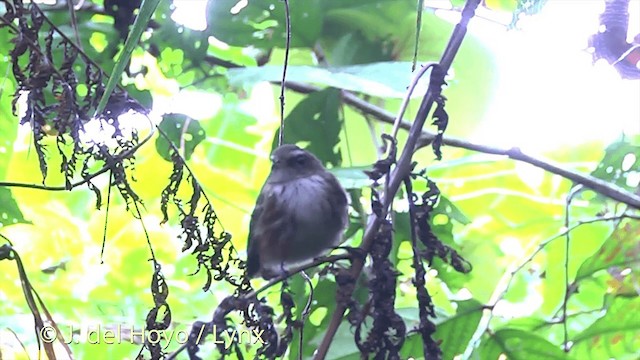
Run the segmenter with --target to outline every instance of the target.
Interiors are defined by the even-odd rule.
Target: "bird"
[[[303,263],[323,255],[339,245],[342,239],[342,234],[348,223],[348,200],[347,195],[335,176],[326,169],[318,158],[311,153],[293,144],[284,144],[275,149],[271,155],[272,168],[259,194],[250,221],[247,249],[246,275],[249,279],[259,276],[267,280],[284,273],[290,266]]]

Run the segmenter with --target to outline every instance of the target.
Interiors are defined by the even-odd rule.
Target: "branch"
[[[563,168],[549,160],[538,158],[525,154],[518,148],[504,149],[473,143],[458,139],[451,138],[447,139],[445,137],[444,143],[448,145],[491,154],[500,155],[504,155],[514,160],[525,162],[563,177],[588,188],[611,199],[625,204],[636,209],[640,209],[640,196],[627,191],[616,185],[590,175]],[[420,143],[420,147],[430,144],[433,134],[425,134]]]
[[[558,175],[589,188],[598,193],[636,209],[640,209],[640,196],[627,191],[613,184],[589,175],[563,168],[559,165],[545,159],[538,158],[525,154],[518,148],[505,149],[476,143],[444,135],[443,144],[454,147],[490,154],[507,156],[511,159],[524,162],[543,169],[554,174]],[[343,91],[343,101],[366,114],[370,115],[385,123],[394,124],[395,115],[360,98],[351,92]],[[322,90],[314,86],[293,82],[288,82],[284,84],[290,90],[302,93],[309,93]],[[437,134],[423,129],[417,144],[417,148],[428,146]],[[401,120],[400,127],[404,129],[410,129],[412,124]]]
[[[408,138],[395,168],[390,177],[390,181],[386,183],[383,200],[383,207],[379,218],[374,212],[369,219],[368,225],[364,233],[360,248],[367,254],[391,203],[401,183],[408,175],[411,169],[411,160],[417,143],[422,134],[422,128],[429,112],[435,100],[440,94],[440,87],[444,80],[444,76],[448,71],[466,33],[466,27],[480,1],[481,0],[467,0],[460,22],[456,26],[439,63],[438,75],[436,80],[433,72],[429,88],[423,99],[413,124],[410,129]],[[313,359],[324,359],[332,342],[333,338],[341,323],[346,309],[346,304],[339,302],[337,305],[324,337]],[[351,267],[351,275],[354,280],[358,278],[364,265],[364,258],[355,258]],[[353,289],[346,291],[345,296],[351,296]]]

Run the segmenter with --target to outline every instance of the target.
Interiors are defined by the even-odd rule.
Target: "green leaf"
[[[101,98],[95,113],[100,114],[104,110],[113,91],[119,83],[122,74],[130,59],[133,52],[138,45],[140,38],[156,8],[160,2],[160,0],[143,0],[138,15],[137,15],[131,31],[126,40],[124,48],[115,64],[107,83],[103,94]]]
[[[352,331],[346,322],[337,330],[326,358],[332,360],[358,360],[362,359],[362,356],[355,344]]]
[[[449,317],[436,306],[436,313],[437,317],[431,320],[436,324],[436,332],[433,337],[442,344],[440,346],[443,352],[443,359],[452,359],[458,354],[463,353],[474,332],[482,316],[482,304],[474,299],[456,302],[458,307],[455,315]],[[418,358],[424,355],[421,335],[417,334],[413,334],[408,336],[402,348],[401,353],[402,358]],[[417,308],[401,308],[396,311],[404,320],[408,329],[414,328],[419,325],[419,314]]]
[[[353,32],[331,34],[331,37],[338,40],[329,39],[326,41],[331,42],[331,46],[327,46],[326,56],[332,66],[342,66],[356,64],[361,64],[379,62],[392,61],[393,57],[388,48],[384,46],[384,40],[370,40],[361,32],[351,31]]]
[[[194,30],[177,23],[171,19],[173,4],[167,0],[159,5],[156,14],[163,14],[160,16],[156,15],[155,20],[161,23],[159,29],[154,30],[149,41],[159,48],[161,52],[165,49],[181,49],[184,53],[184,57],[196,65],[206,57],[208,45],[207,33],[203,31]]]
[[[13,145],[16,139],[18,130],[18,119],[12,112],[11,100],[15,91],[15,81],[9,77],[5,76],[0,79],[0,180],[4,180],[7,174],[8,166],[13,154]],[[12,42],[11,43],[8,28],[0,29],[0,54],[9,54]],[[10,74],[11,63],[7,58],[0,67],[0,74]]]
[[[182,114],[166,114],[158,127],[168,135],[169,139],[177,148],[182,150],[181,155],[184,156],[185,160],[189,160],[197,145],[206,138],[206,134],[199,121],[188,117]],[[171,161],[170,151],[170,147],[165,136],[158,136],[156,140],[156,148],[159,154],[167,161]],[[182,144],[184,144],[184,148],[181,149]],[[187,127],[185,132],[185,126]]]
[[[439,213],[448,215],[451,219],[455,220],[463,225],[467,225],[471,223],[471,222],[459,208],[445,196],[440,196],[439,202],[435,209],[435,213]]]
[[[603,158],[596,169],[590,174],[608,182],[613,183],[628,190],[633,191],[638,185],[636,179],[634,183],[630,183],[632,177],[638,178],[640,174],[640,146],[636,146],[624,139],[623,139],[608,146],[605,151]]]
[[[640,297],[636,296],[632,298],[616,297],[611,305],[603,316],[586,329],[573,338],[574,344],[571,353],[576,359],[637,359],[638,351],[640,347]]]
[[[339,110],[340,104],[340,90],[330,88],[322,91],[310,94],[296,105],[285,119],[284,138],[284,143],[308,142],[306,149],[316,156],[325,164],[331,164],[338,167],[341,162],[341,154],[337,147],[343,122],[343,117]],[[278,145],[278,132],[276,132],[273,143],[274,150]]]
[[[422,338],[421,334],[412,334],[407,336],[401,349],[400,354],[402,358],[424,359],[424,354]]]
[[[404,98],[406,91],[406,87],[411,83],[411,62],[380,62],[371,64],[336,67],[328,69],[310,66],[288,66],[287,71],[287,80],[292,81],[323,85],[347,90],[378,97],[391,98]],[[282,66],[263,66],[261,67],[254,67],[230,69],[227,74],[230,83],[235,86],[251,84],[262,81],[279,82],[282,76]],[[417,96],[424,92],[417,89],[413,94]]]
[[[17,203],[13,197],[9,188],[0,187],[0,228],[9,225],[19,223],[31,223],[30,221],[26,221]]]
[[[481,303],[473,299],[468,300],[457,302],[458,308],[456,314],[438,325],[435,333],[434,338],[442,341],[441,348],[443,355],[443,359],[452,359],[457,355],[462,354],[466,348],[474,333],[482,316],[483,309]]]
[[[353,1],[331,0],[325,0],[323,4],[327,26],[325,31],[331,33],[337,32],[343,34],[350,32],[360,32],[371,40],[381,39],[390,40],[398,40],[405,35],[415,34],[416,14],[416,2],[412,0],[357,0]]]
[[[238,6],[238,1],[232,0],[217,0],[208,2],[207,9],[207,18],[208,34],[230,45],[237,46],[250,46],[258,48],[271,48],[275,47],[284,48],[286,38],[285,15],[285,6],[282,1],[272,0],[256,0],[243,7]],[[312,47],[319,36],[322,26],[321,0],[306,0],[302,2],[289,2],[290,22],[292,30],[291,47]]]
[[[153,105],[153,99],[150,90],[139,90],[135,85],[131,84],[126,87],[128,94],[136,100],[143,106],[148,109],[151,109]]]
[[[583,262],[578,271],[576,277],[576,281],[580,281],[595,274],[597,271],[613,268],[628,268],[632,271],[626,275],[632,277],[637,277],[640,272],[640,248],[639,244],[640,234],[640,222],[635,220],[623,220],[616,229],[595,254]]]
[[[568,355],[562,351],[559,347],[551,343],[534,333],[516,329],[502,329],[497,331],[491,336],[483,340],[477,351],[480,359],[487,360],[497,360],[502,353],[510,360],[542,360],[569,359]]]
[[[15,83],[8,78],[0,79],[0,180],[5,180],[13,154],[13,145],[17,135],[18,123],[17,118],[11,111],[11,100],[15,87]],[[0,187],[0,227],[16,223],[29,223],[23,216],[17,203],[13,197],[9,188]],[[0,53],[8,53],[11,42],[8,41],[6,29],[0,30]],[[9,73],[10,62],[6,61],[3,66],[0,66],[0,73]]]
[[[361,0],[351,1],[329,0],[323,2],[325,17],[321,42],[327,58],[332,65],[362,64],[383,61],[413,59],[415,49],[417,16],[416,11],[416,0]],[[423,28],[420,29],[420,45],[418,59],[437,59],[446,41],[445,37],[433,35],[448,33],[453,26],[440,19],[431,11],[426,11],[422,13]]]
[[[363,172],[366,170],[370,170],[373,168],[370,166],[353,166],[344,168],[340,167],[329,169],[329,172],[333,173],[336,177],[340,183],[346,190],[355,189],[360,189],[367,186],[371,185],[371,181],[369,177]]]
[[[256,158],[255,144],[262,138],[255,133],[249,130],[256,125],[256,118],[241,109],[248,104],[238,100],[237,94],[229,93],[223,98],[222,107],[212,118],[202,122],[207,135],[207,139],[205,147],[207,161],[219,168],[236,168],[240,171],[245,172],[251,172]]]

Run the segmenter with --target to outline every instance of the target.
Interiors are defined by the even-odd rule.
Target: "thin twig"
[[[133,202],[138,220],[140,221],[145,237],[149,247],[151,258],[152,261],[157,264],[158,262],[156,258],[150,238],[147,228],[145,225],[140,209],[138,205],[138,201],[134,200],[133,201]]]
[[[105,219],[103,229],[103,235],[101,247],[100,258],[100,264],[104,264],[104,253],[106,245],[107,233],[108,228],[108,224],[110,205],[112,184],[114,179],[112,171],[109,175],[109,182],[107,190],[107,198],[106,203],[107,203],[105,211]]]
[[[417,85],[419,81],[429,69],[433,69],[437,64],[434,62],[429,62],[421,66],[420,70],[414,77],[406,93],[397,115],[394,121],[392,131],[391,137],[397,140],[397,135],[401,121],[407,108],[408,104]],[[390,172],[387,172],[385,179],[385,193],[388,193],[388,185],[390,181]],[[390,204],[389,212],[393,214],[393,203]],[[416,52],[417,50],[417,44],[416,46]]]
[[[76,16],[76,12],[75,7],[72,0],[66,0],[67,2],[70,17],[72,26],[76,40],[77,46],[79,48],[82,50],[82,45],[79,34]]]
[[[631,219],[640,220],[640,216],[625,213],[625,214],[603,217],[597,217],[579,221],[575,224],[569,227],[565,227],[558,233],[540,242],[536,249],[532,252],[524,259],[517,259],[518,266],[508,266],[512,270],[507,271],[499,281],[495,287],[492,295],[490,298],[488,308],[492,309],[505,297],[512,285],[516,274],[520,272],[528,264],[543,250],[552,242],[564,236],[568,233],[573,231],[581,226],[598,222],[618,221],[626,218]],[[494,315],[493,312],[486,312],[479,322],[475,332],[464,353],[463,358],[468,358],[474,348],[476,343],[480,338],[488,329],[490,322]]]
[[[571,232],[566,232],[565,237],[566,240],[565,245],[565,251],[564,268],[565,272],[564,276],[565,284],[565,291],[562,306],[562,314],[563,334],[564,338],[563,345],[564,352],[569,352],[569,339],[567,323],[567,305],[570,297],[569,266],[570,238]],[[578,184],[573,187],[567,196],[565,211],[565,222],[564,224],[565,228],[569,228],[570,224],[570,215],[571,203],[577,194],[578,194],[584,190],[584,185]]]
[[[412,95],[419,81],[429,69],[433,68],[437,64],[433,62],[425,63],[414,77],[404,98],[393,124],[392,134],[391,135],[394,139],[397,138],[397,134],[400,126],[400,124]]]
[[[416,29],[415,38],[414,51],[412,63],[412,71],[415,71],[418,56],[419,44],[420,35],[422,24],[422,15],[424,11],[424,0],[418,0],[417,5],[417,10]]]
[[[350,138],[347,130],[346,121],[344,121],[345,117],[344,110],[344,106],[340,105],[339,109],[340,113],[341,119],[343,119],[342,124],[342,129],[344,133],[345,140],[347,151],[347,156],[349,164],[349,166],[354,166],[352,157],[351,146],[349,139]]]
[[[325,263],[332,263],[341,260],[352,259],[351,255],[347,254],[343,254],[339,255],[335,255],[323,257],[315,259],[311,262],[294,266],[288,269],[284,273],[280,273],[278,276],[271,279],[262,287],[260,289],[254,290],[242,296],[243,299],[249,299],[255,296],[277,284],[288,279],[298,273],[318,266]]]
[[[299,353],[298,359],[302,360],[303,352],[304,327],[310,311],[314,296],[314,290],[312,281],[308,275],[305,271],[301,271],[300,273],[303,278],[306,282],[309,288],[309,295],[306,303],[301,315],[300,327],[299,332]]]
[[[284,114],[285,110],[285,96],[284,94],[285,90],[286,76],[288,65],[290,45],[291,35],[290,13],[289,4],[288,0],[284,0],[285,12],[286,37],[285,52],[283,69],[282,76],[281,86],[279,99],[280,101],[280,112],[281,120],[278,139],[278,146],[281,146],[283,144],[285,123],[285,118]]]

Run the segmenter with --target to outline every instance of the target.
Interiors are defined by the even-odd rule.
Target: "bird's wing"
[[[327,172],[328,175],[327,180],[330,184],[327,188],[329,191],[327,195],[329,202],[332,206],[331,210],[333,213],[331,218],[336,219],[340,221],[340,228],[343,229],[348,225],[348,201],[347,194],[338,181],[336,177],[331,174]]]
[[[259,245],[257,241],[253,238],[255,235],[255,228],[259,221],[264,208],[265,197],[262,189],[256,202],[256,205],[251,216],[247,248],[247,277],[254,277],[260,268]]]

